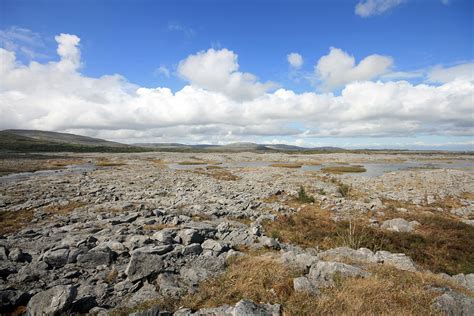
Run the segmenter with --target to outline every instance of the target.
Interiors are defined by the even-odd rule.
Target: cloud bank
[[[254,74],[239,71],[238,55],[227,49],[211,49],[191,55],[179,63],[178,74],[190,83],[175,93],[166,87],[147,88],[136,85],[116,74],[94,78],[81,74],[80,39],[75,35],[61,34],[57,38],[59,61],[44,63],[32,62],[25,66],[16,59],[15,52],[0,48],[0,79],[0,129],[19,128],[73,132],[110,139],[150,139],[157,141],[169,141],[184,138],[189,142],[224,142],[265,137],[289,137],[307,139],[314,137],[344,137],[436,135],[473,135],[472,97],[474,93],[474,81],[456,67],[437,69],[431,78],[438,83],[414,85],[406,81],[369,81],[388,69],[393,62],[389,57],[375,55],[368,56],[356,65],[353,57],[342,51],[334,48],[318,62],[317,68],[327,86],[344,85],[340,94],[307,92],[299,93],[283,88],[273,91],[275,84],[260,82]]]

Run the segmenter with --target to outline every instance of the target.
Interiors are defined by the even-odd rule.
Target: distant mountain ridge
[[[134,152],[157,151],[198,152],[241,152],[245,151],[256,152],[295,152],[299,151],[303,152],[320,151],[344,151],[344,149],[335,147],[324,147],[308,148],[291,145],[281,144],[260,144],[249,142],[241,142],[231,143],[224,145],[201,144],[161,143],[145,143],[125,144],[102,139],[66,133],[35,130],[16,129],[0,130],[0,150],[5,151],[10,151],[31,152],[38,151],[42,152],[51,151],[66,152],[64,151],[79,152]]]
[[[54,132],[37,130],[12,129],[1,131],[8,133],[16,135],[30,138],[41,141],[72,144],[78,145],[95,146],[120,147],[128,147],[129,145],[124,144],[116,142],[109,141],[97,138],[90,137],[67,133]]]

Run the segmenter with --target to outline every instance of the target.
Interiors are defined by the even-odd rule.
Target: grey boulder
[[[77,294],[76,288],[70,285],[65,286],[59,285],[52,288],[34,295],[29,302],[27,306],[27,314],[32,316],[41,315],[57,315],[64,314],[68,310]]]

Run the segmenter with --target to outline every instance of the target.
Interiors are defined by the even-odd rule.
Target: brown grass
[[[75,209],[81,207],[85,205],[85,203],[81,202],[71,202],[66,205],[50,205],[45,207],[44,210],[47,214],[52,215],[66,215],[70,213]]]
[[[126,163],[121,161],[112,161],[108,159],[104,158],[102,158],[95,162],[95,165],[101,167],[113,167],[126,165]]]
[[[317,314],[344,315],[425,315],[442,314],[431,309],[431,302],[439,294],[429,290],[429,286],[434,285],[438,283],[422,274],[417,274],[398,270],[385,266],[371,267],[372,276],[364,279],[356,278],[349,278],[341,280],[334,287],[324,290],[321,298],[317,301],[315,310]],[[438,282],[444,284],[447,282]]]
[[[359,173],[366,172],[366,170],[364,167],[360,166],[327,166],[329,167],[324,167],[320,170],[324,172],[339,174],[344,173]]]
[[[144,230],[149,231],[159,231],[166,228],[170,228],[175,227],[175,226],[168,224],[151,224],[149,225],[144,225],[143,228]]]
[[[290,168],[294,169],[301,168],[302,166],[302,164],[298,163],[274,163],[269,165],[271,167],[286,168]]]
[[[192,172],[209,176],[213,178],[218,180],[229,181],[235,181],[241,178],[235,175],[231,172],[223,168],[207,168],[207,170],[192,170]]]
[[[275,221],[263,223],[265,231],[274,238],[278,238],[283,241],[299,245],[303,247],[309,247],[327,249],[339,246],[346,246],[355,248],[365,247],[374,251],[385,250],[396,253],[404,253],[410,257],[419,265],[434,272],[444,272],[449,274],[468,273],[474,273],[474,229],[456,219],[441,215],[404,213],[391,212],[389,218],[402,217],[408,220],[418,220],[421,224],[415,232],[407,233],[387,231],[367,226],[369,220],[364,216],[358,216],[358,220],[352,222],[344,221],[334,222],[329,212],[322,210],[316,205],[308,205],[298,212],[288,216],[280,215]]]
[[[33,210],[21,210],[19,211],[4,211],[0,212],[0,235],[3,235],[13,233],[19,231],[25,227],[26,225],[30,223],[33,218]]]
[[[114,281],[118,276],[118,271],[114,266],[109,272],[104,279],[105,282],[110,284],[111,283],[115,282]]]
[[[384,266],[369,266],[372,276],[364,279],[356,278],[339,279],[333,287],[323,290],[320,296],[302,293],[297,293],[293,290],[292,279],[302,273],[283,265],[267,254],[256,256],[249,256],[235,259],[224,274],[213,279],[203,282],[195,294],[186,296],[181,300],[181,304],[194,310],[199,308],[219,306],[225,304],[234,304],[244,298],[252,300],[256,302],[277,303],[281,304],[285,315],[418,315],[439,314],[431,308],[431,302],[439,294],[429,290],[429,286],[444,286],[448,283],[442,279],[431,274],[423,273],[411,273]]]
[[[441,314],[431,308],[431,302],[439,293],[432,291],[430,287],[443,287],[448,286],[469,295],[474,294],[431,273],[423,272],[414,273],[398,270],[389,266],[371,265],[364,266],[373,274],[366,278],[337,278],[334,286],[322,290],[320,295],[315,295],[304,293],[296,293],[293,288],[293,278],[302,275],[302,271],[298,271],[279,262],[275,253],[261,253],[254,252],[242,257],[234,258],[228,261],[228,267],[225,272],[216,277],[202,282],[196,292],[185,296],[178,300],[163,298],[145,302],[137,306],[115,311],[114,315],[125,315],[132,311],[144,310],[159,305],[163,310],[174,311],[182,306],[194,310],[215,307],[227,304],[232,305],[243,299],[250,299],[257,302],[282,304],[284,315],[434,315]]]
[[[25,210],[13,211],[4,211],[0,212],[0,235],[3,235],[17,232],[24,228],[28,226],[34,218],[34,211],[31,209],[23,209]],[[44,211],[50,216],[57,215],[66,215],[73,211],[75,208],[79,207],[84,206],[84,203],[78,202],[72,202],[64,206],[56,205],[51,205],[44,207]]]
[[[244,298],[250,299],[259,302],[285,302],[293,293],[292,279],[300,274],[274,260],[269,256],[264,255],[256,257],[248,256],[234,260],[223,275],[214,279],[205,281],[201,284],[197,293],[184,298],[183,299],[187,306],[194,309],[219,306],[225,304],[234,304]]]
[[[182,161],[177,164],[182,165],[205,165],[209,163],[205,161],[204,161]]]

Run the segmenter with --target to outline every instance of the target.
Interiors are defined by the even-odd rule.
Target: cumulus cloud
[[[356,65],[355,58],[344,51],[338,48],[331,47],[328,55],[321,57],[315,67],[315,71],[318,78],[321,82],[321,87],[325,90],[331,90],[345,85],[351,82],[369,80],[373,79],[387,72],[393,64],[392,58],[388,56],[383,56],[375,54],[368,56],[363,59]]]
[[[474,94],[474,82],[462,76],[451,81],[436,85],[424,84],[414,85],[406,81],[386,82],[359,81],[348,83],[339,95],[312,92],[300,93],[281,88],[273,92],[266,92],[252,75],[250,79],[239,72],[236,55],[228,50],[211,50],[187,57],[181,64],[181,74],[190,80],[190,84],[175,92],[165,87],[147,88],[132,84],[120,75],[106,75],[98,78],[85,76],[80,71],[79,37],[64,34],[57,37],[59,60],[55,62],[22,64],[16,59],[14,52],[0,48],[0,76],[2,80],[0,87],[0,129],[19,128],[74,132],[87,135],[113,139],[141,141],[164,141],[211,142],[218,143],[267,137],[271,138],[291,136],[295,139],[310,139],[314,137],[397,136],[430,135],[473,135],[472,98]],[[213,69],[215,78],[205,71]]]
[[[190,82],[194,86],[202,88],[210,91],[222,93],[236,100],[246,100],[255,98],[262,95],[268,90],[277,86],[271,82],[263,83],[259,83],[255,74],[239,72],[238,56],[234,52],[224,48],[219,50],[211,49],[189,56],[184,60],[179,63],[178,68],[179,75]]]
[[[303,64],[303,57],[299,54],[294,52],[287,55],[287,60],[291,67],[297,69],[301,68],[301,67]]]

